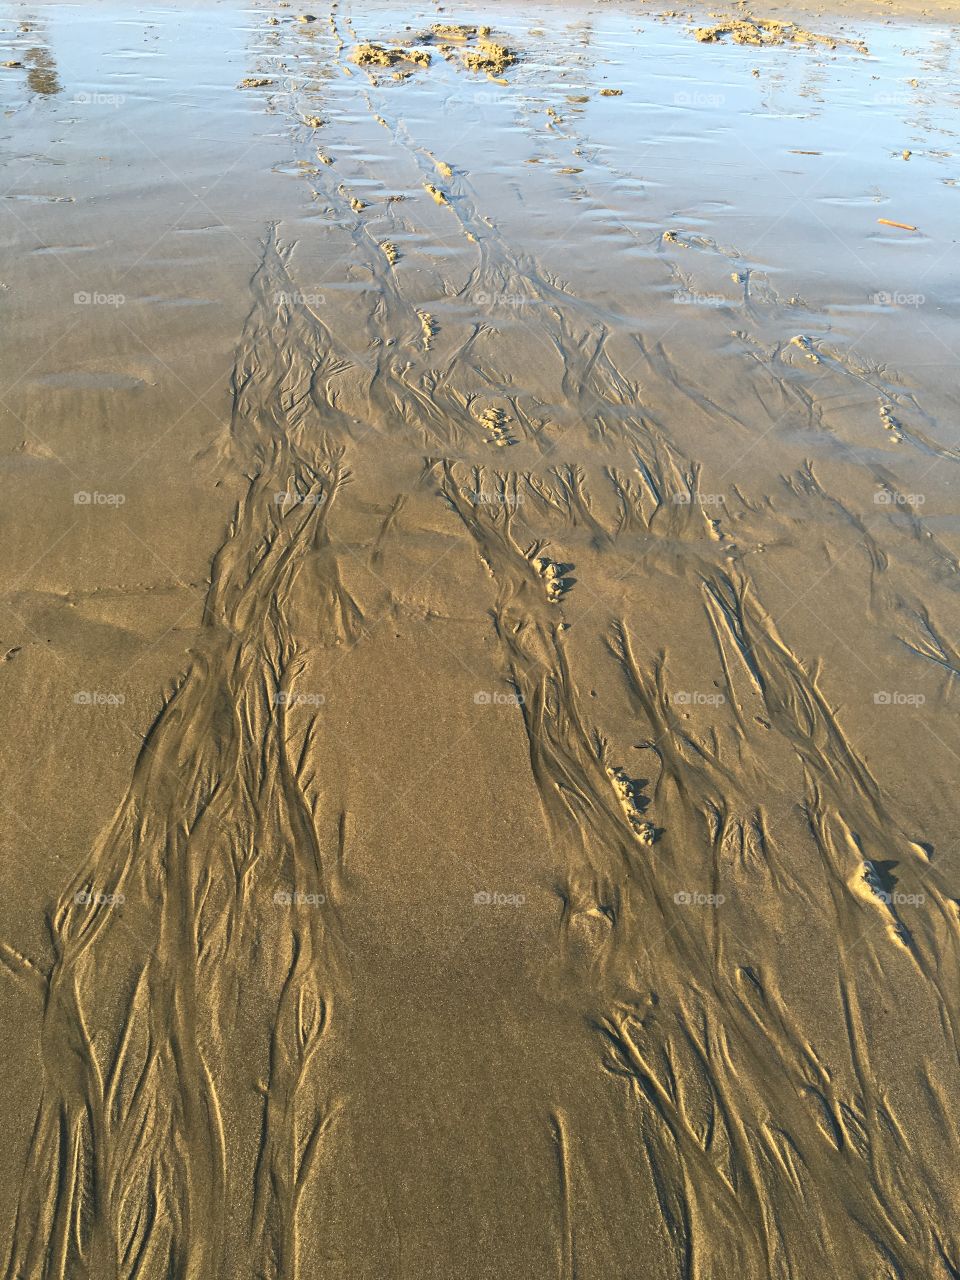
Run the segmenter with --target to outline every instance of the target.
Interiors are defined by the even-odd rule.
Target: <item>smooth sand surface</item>
[[[956,797],[960,655],[958,468],[960,53],[949,13],[894,5],[674,11],[612,3],[293,7],[271,3],[139,7],[83,2],[3,6],[0,27],[0,466],[3,470],[0,626],[0,1049],[6,1137],[0,1156],[4,1280],[821,1280],[943,1280],[960,1275],[957,1216],[960,987]]]

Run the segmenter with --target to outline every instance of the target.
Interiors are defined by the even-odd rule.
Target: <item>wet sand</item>
[[[0,1161],[4,1280],[272,1280],[513,1277],[788,1280],[960,1276],[956,1207],[960,940],[955,793],[960,645],[957,392],[960,58],[949,14],[878,5],[677,11],[606,3],[297,7],[223,4],[131,9],[90,1],[2,7],[0,459],[2,463],[0,1049],[8,1131]]]

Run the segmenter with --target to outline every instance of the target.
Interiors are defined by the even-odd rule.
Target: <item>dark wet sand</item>
[[[956,1204],[960,944],[955,791],[960,660],[956,234],[960,173],[957,33],[945,12],[780,5],[753,15],[798,24],[739,44],[723,19],[620,5],[375,6],[121,9],[91,2],[3,8],[0,81],[2,551],[0,1041],[8,1129],[0,1164],[4,1280],[278,1280],[481,1277],[926,1280],[960,1275]],[[510,51],[495,77],[473,69],[486,41]],[[358,66],[355,49],[368,44],[405,53]]]

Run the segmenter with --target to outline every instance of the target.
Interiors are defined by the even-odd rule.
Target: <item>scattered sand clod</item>
[[[395,265],[400,257],[399,251],[394,243],[387,241],[381,244],[380,247],[391,266]]]
[[[717,20],[710,25],[695,28],[693,33],[696,39],[703,43],[717,43],[728,35],[733,42],[741,45],[762,46],[789,44],[821,44],[833,50],[843,44],[867,53],[864,42],[812,32],[791,21],[757,18],[747,14],[740,15],[711,15]]]
[[[427,32],[420,35],[417,44],[392,46],[370,41],[357,44],[350,55],[350,60],[359,66],[392,68],[405,63],[425,67],[431,65],[431,53],[421,46],[433,42],[441,55],[449,61],[455,59],[455,53],[459,52],[463,64],[467,69],[498,77],[518,60],[518,55],[511,49],[489,38],[491,28],[483,26],[435,24]],[[395,78],[406,78],[402,70]],[[462,46],[456,51],[450,43]]]
[[[636,837],[644,844],[652,845],[656,841],[657,833],[653,823],[643,818],[643,813],[640,803],[641,798],[637,784],[621,766],[608,766],[604,769],[610,780],[620,805]]]
[[[813,363],[821,363],[821,358],[817,352],[812,339],[806,335],[796,335],[790,339],[791,345],[797,346]]]
[[[424,351],[430,351],[433,338],[437,331],[437,327],[434,318],[431,313],[424,311],[417,312],[421,327],[421,340]]]
[[[567,589],[568,584],[564,578],[562,564],[541,553],[533,557],[532,563],[535,570],[544,581],[546,590],[547,598],[550,603],[559,603]]]
[[[274,85],[275,81],[269,78],[253,77],[245,77],[239,84],[238,88],[260,88]]]
[[[503,447],[515,443],[507,426],[508,418],[506,412],[500,407],[489,407],[479,415],[479,422],[489,434],[488,442],[496,447]]]
[[[464,64],[470,70],[486,72],[491,75],[500,76],[508,68],[516,63],[517,55],[505,46],[481,37],[474,48],[464,51],[462,56]]]
[[[376,66],[389,68],[405,62],[424,67],[430,66],[431,56],[429,52],[423,49],[399,47],[388,47],[372,42],[356,45],[350,56],[351,60],[358,65],[366,67]]]
[[[600,90],[600,96],[605,97],[613,97],[622,96],[624,90],[617,88],[604,88]]]
[[[431,34],[441,41],[463,42],[473,39],[480,35],[489,35],[489,27],[479,28],[475,26],[464,24],[450,24],[439,23],[431,25]]]
[[[903,438],[901,431],[902,424],[893,411],[892,406],[886,403],[881,403],[879,410],[881,422],[883,429],[891,433],[891,439],[894,443],[898,443],[902,442]]]

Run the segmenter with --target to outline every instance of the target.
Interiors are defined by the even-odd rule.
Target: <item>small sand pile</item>
[[[484,37],[490,34],[490,27],[477,27],[464,24],[445,24],[440,23],[431,25],[431,34],[441,41],[465,42],[478,36]]]
[[[484,38],[478,40],[475,47],[464,51],[463,60],[466,67],[471,70],[485,72],[492,75],[498,76],[517,61],[517,55],[506,47]]]
[[[811,32],[792,22],[757,18],[747,15],[736,16],[712,14],[716,21],[711,25],[696,28],[693,34],[698,41],[708,43],[719,42],[726,36],[730,36],[734,42],[742,45],[763,46],[787,44],[811,44],[818,43],[834,49],[840,44],[848,45],[864,52],[868,52],[862,41],[853,41]]]
[[[350,55],[351,61],[361,66],[391,68],[402,62],[424,67],[431,64],[431,54],[423,45],[432,44],[448,62],[455,61],[457,53],[466,69],[498,77],[509,67],[518,61],[518,55],[506,46],[490,39],[491,29],[486,26],[437,23],[416,37],[415,46],[389,46],[375,42],[365,42],[356,46]],[[406,78],[410,71],[401,70],[394,78]],[[455,50],[451,44],[463,46]]]
[[[361,66],[370,66],[391,67],[403,62],[407,62],[425,67],[430,65],[431,56],[428,51],[420,49],[397,47],[390,48],[371,42],[356,45],[350,56],[353,62]]]
[[[429,312],[423,311],[417,312],[421,327],[421,338],[423,349],[429,351],[432,345],[432,340],[436,333],[437,329],[434,318]]]

